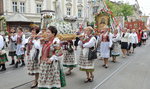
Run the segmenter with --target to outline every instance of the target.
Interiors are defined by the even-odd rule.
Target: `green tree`
[[[113,13],[114,16],[125,16],[126,19],[128,15],[129,16],[133,15],[134,10],[133,6],[128,4],[129,3],[121,3],[123,2],[119,3],[115,3],[108,0],[106,0],[106,3],[108,7]]]

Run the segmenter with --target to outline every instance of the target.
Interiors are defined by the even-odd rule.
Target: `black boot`
[[[2,65],[3,64],[0,64],[0,69]]]
[[[20,67],[26,66],[25,65],[24,60],[22,60],[22,63]]]
[[[11,64],[8,65],[14,65],[16,63],[14,62],[16,61],[12,60]]]
[[[14,67],[14,68],[18,68],[18,61],[17,61]]]
[[[2,68],[0,71],[5,71],[6,69],[5,64],[1,64]]]

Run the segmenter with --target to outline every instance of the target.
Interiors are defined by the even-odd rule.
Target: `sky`
[[[146,15],[150,16],[150,0],[137,0],[140,6],[140,10],[145,14],[142,15]],[[136,3],[136,0],[110,0],[113,1],[120,1],[127,2],[133,5],[134,4]]]

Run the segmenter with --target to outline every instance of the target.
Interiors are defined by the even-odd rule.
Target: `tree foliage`
[[[128,4],[129,3],[119,3],[121,4],[117,3],[114,3],[108,0],[106,0],[106,3],[108,7],[113,13],[114,16],[125,16],[125,17],[133,15],[134,10],[133,6]]]

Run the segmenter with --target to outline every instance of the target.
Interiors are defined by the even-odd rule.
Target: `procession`
[[[19,88],[22,89],[70,89],[64,87],[70,86],[67,81],[69,75],[71,77],[75,76],[78,77],[78,76],[74,74],[80,71],[84,73],[83,78],[82,82],[88,86],[89,83],[93,83],[99,77],[95,77],[96,71],[102,71],[95,68],[97,67],[105,69],[103,70],[108,70],[112,68],[112,65],[118,65],[118,63],[122,63],[118,60],[126,60],[131,58],[135,56],[139,52],[139,49],[144,49],[149,46],[150,27],[150,20],[149,16],[145,17],[139,16],[139,18],[135,17],[135,18],[127,16],[121,16],[115,17],[115,13],[111,7],[114,3],[110,0],[98,0],[88,1],[88,12],[85,8],[85,15],[82,21],[78,21],[81,23],[77,25],[77,18],[72,17],[66,17],[62,20],[62,15],[61,0],[55,0],[54,3],[54,10],[45,10],[40,9],[40,24],[36,24],[31,22],[25,17],[21,13],[17,12],[13,15],[9,17],[5,17],[5,15],[0,17],[1,26],[0,40],[0,76],[10,71],[15,71],[21,69],[27,73],[23,75],[32,76],[30,87],[26,88]],[[99,6],[95,14],[93,16],[90,5],[94,5],[98,4]],[[100,88],[88,88],[91,89],[102,89]],[[72,12],[67,12],[69,16]],[[67,4],[66,5],[70,3],[70,2],[66,0]],[[78,16],[82,15],[79,11]],[[83,2],[79,0],[78,4]],[[9,88],[1,87],[3,89],[7,89]],[[125,6],[127,4],[121,3]],[[19,89],[17,88],[10,88],[13,89]],[[42,0],[43,4],[45,0]],[[7,3],[4,0],[3,3]],[[91,22],[92,19],[95,22]],[[86,19],[89,18],[89,21]],[[15,4],[15,2],[12,3]]]

